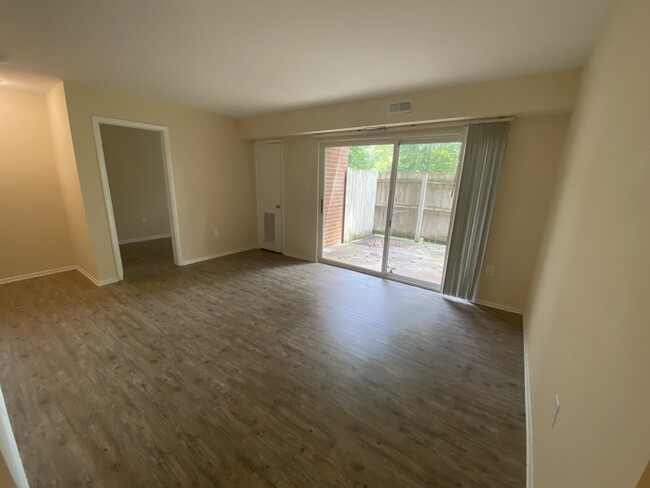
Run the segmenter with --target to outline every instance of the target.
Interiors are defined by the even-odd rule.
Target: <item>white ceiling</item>
[[[49,0],[1,0],[0,5],[0,54],[11,62],[3,67],[23,72],[102,85],[109,88],[177,102],[235,116],[241,116],[410,90],[582,67],[599,36],[613,0],[323,0]]]

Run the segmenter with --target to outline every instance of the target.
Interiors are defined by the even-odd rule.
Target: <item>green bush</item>
[[[398,170],[406,172],[441,173],[454,173],[457,169],[461,147],[461,142],[453,142],[449,143],[405,144],[400,146]],[[371,146],[351,146],[349,153],[349,167],[356,169],[368,169],[383,172],[391,171],[393,152],[393,145],[373,145]]]

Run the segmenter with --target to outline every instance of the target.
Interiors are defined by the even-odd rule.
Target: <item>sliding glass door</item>
[[[322,210],[322,258],[339,264],[381,274],[384,269],[384,250],[387,221],[386,205],[378,205],[378,199],[387,201],[394,157],[394,144],[359,144],[351,146],[333,146],[325,148],[323,165],[324,175]]]
[[[406,279],[423,282],[438,288],[442,282],[456,187],[461,145],[461,141],[439,141],[421,143],[403,143],[399,145],[399,156],[397,161],[395,189],[393,196],[392,217],[390,232],[387,272]]]
[[[463,134],[451,134],[427,139],[400,140],[378,143],[331,144],[324,147],[322,161],[321,241],[320,256],[321,261],[438,289],[441,285],[456,193],[463,138]]]

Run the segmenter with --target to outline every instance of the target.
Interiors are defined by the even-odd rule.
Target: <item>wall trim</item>
[[[529,359],[527,345],[527,339],[526,328],[524,324],[523,337],[524,367],[525,404],[526,438],[526,488],[533,488],[534,484],[533,471],[533,441],[532,418],[532,404],[530,386],[530,380]]]
[[[0,285],[7,284],[14,282],[21,281],[44,276],[66,272],[71,271],[77,271],[97,286],[104,286],[119,281],[117,277],[109,278],[102,280],[98,280],[85,270],[77,265],[70,265],[70,266],[30,273],[7,278],[0,279]]]
[[[72,265],[63,267],[47,270],[29,273],[6,278],[0,279],[0,285],[18,281],[20,281],[48,275],[60,273],[78,269],[77,265]]]
[[[182,266],[193,264],[200,262],[222,257],[229,255],[247,251],[259,248],[254,245],[252,246],[248,246],[232,250],[214,254],[188,260],[183,261],[179,264]]]
[[[496,303],[478,299],[471,302],[473,303],[496,309],[513,313],[520,315],[524,315],[524,310]]]
[[[147,241],[160,239],[165,238],[169,238],[171,237],[171,233],[165,233],[167,234],[162,234],[130,239],[119,240],[119,245],[134,243]]]
[[[0,390],[0,450],[5,461],[6,465],[17,488],[28,488],[28,482],[16,443],[1,388]]]
[[[89,280],[94,284],[97,286],[100,286],[98,280],[89,273],[84,269],[78,265],[73,267],[75,269]]]
[[[318,262],[317,261],[317,260],[303,255],[286,252],[282,252],[283,255],[289,257],[309,262],[314,263]]]
[[[75,269],[78,271],[88,279],[94,284],[99,287],[114,283],[119,281],[118,277],[114,277],[101,280],[98,280],[85,270],[79,266],[75,266]]]
[[[116,277],[112,277],[114,278],[109,278],[102,280],[98,281],[94,280],[94,283],[99,287],[100,287],[111,284],[116,283],[121,280]]]

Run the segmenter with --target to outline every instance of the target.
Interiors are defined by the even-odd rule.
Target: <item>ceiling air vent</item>
[[[388,115],[406,114],[411,112],[411,100],[396,102],[389,104]]]

